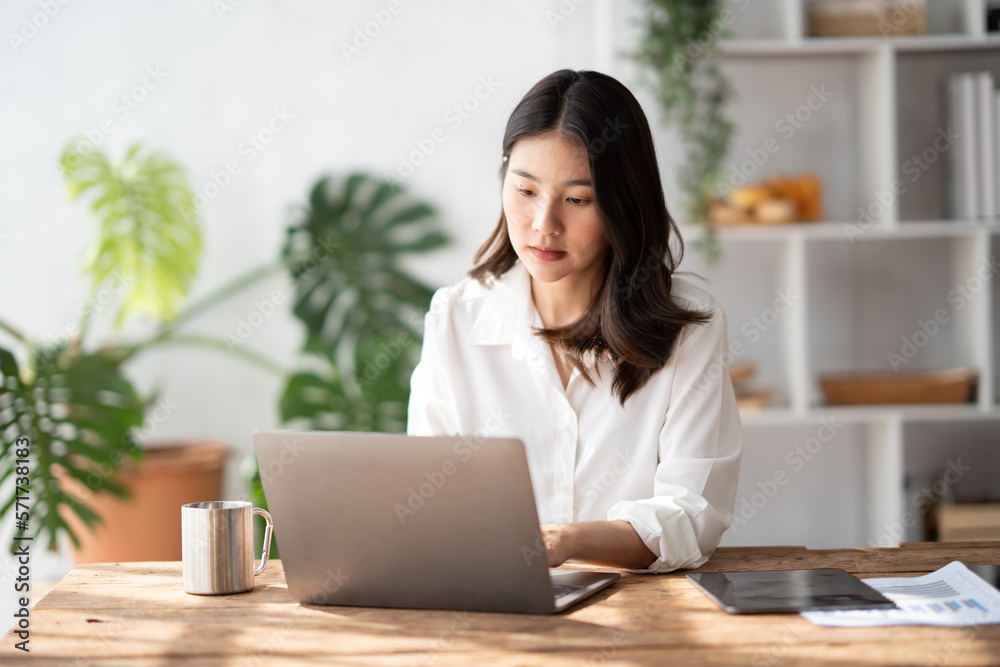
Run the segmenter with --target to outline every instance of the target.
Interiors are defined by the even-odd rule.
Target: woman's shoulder
[[[471,324],[476,318],[483,305],[494,298],[495,285],[498,281],[489,279],[485,284],[472,277],[466,277],[453,284],[439,288],[433,295],[428,313],[428,320],[443,325],[459,326],[463,323]]]
[[[720,305],[708,291],[694,282],[690,276],[675,273],[672,277],[671,284],[671,298],[679,305],[686,309],[714,314],[723,310]]]
[[[431,301],[430,312],[447,312],[453,309],[457,303],[474,301],[486,298],[491,291],[489,285],[484,285],[474,278],[466,277],[453,284],[441,287],[435,291]]]

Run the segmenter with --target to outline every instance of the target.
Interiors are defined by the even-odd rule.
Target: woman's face
[[[503,188],[503,207],[507,222],[509,236],[516,253],[532,277],[538,281],[587,290],[592,288],[594,278],[601,272],[607,246],[595,197],[591,174],[585,149],[576,138],[562,133],[554,132],[537,137],[521,139],[514,146],[509,157]]]

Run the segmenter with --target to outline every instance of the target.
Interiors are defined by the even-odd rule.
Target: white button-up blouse
[[[706,292],[675,274],[672,294],[684,307],[713,313],[709,322],[684,327],[666,364],[622,405],[611,390],[612,372],[606,363],[590,374],[596,386],[590,386],[575,368],[564,390],[549,347],[532,329],[544,326],[531,300],[529,274],[519,261],[489,287],[471,278],[436,292],[426,317],[421,359],[412,375],[408,417],[409,435],[457,435],[478,437],[518,437],[524,442],[540,523],[619,519],[629,522],[657,558],[645,572],[655,573],[699,566],[708,560],[732,520],[743,442],[742,430],[728,370],[726,319],[718,303]]]

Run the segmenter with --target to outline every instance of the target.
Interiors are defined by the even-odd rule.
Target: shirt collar
[[[528,348],[532,341],[534,328],[541,327],[541,322],[531,298],[530,276],[519,259],[508,271],[495,280],[485,299],[467,340],[469,345],[512,345],[512,356],[516,359],[524,359]]]

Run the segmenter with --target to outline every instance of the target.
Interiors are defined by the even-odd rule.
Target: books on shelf
[[[994,76],[990,71],[958,72],[950,74],[948,82],[948,123],[958,139],[950,155],[949,184],[949,216],[958,219],[994,219],[1000,214],[1000,114],[997,109],[1000,104],[1000,91],[996,91]]]
[[[980,207],[979,217],[991,219],[996,217],[997,213],[996,197],[1000,192],[998,187],[996,162],[998,150],[996,96],[994,88],[994,78],[991,72],[984,71],[976,73],[976,83],[978,133],[978,179]]]

